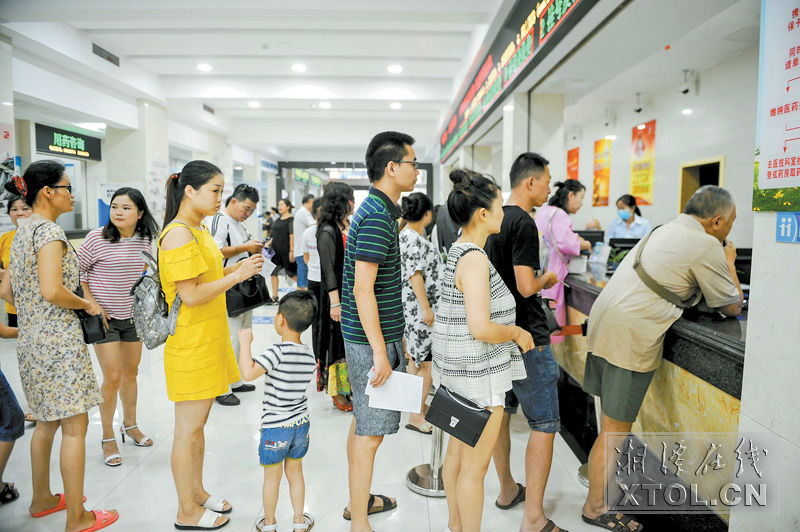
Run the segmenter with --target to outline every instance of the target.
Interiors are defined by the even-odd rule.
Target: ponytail
[[[201,160],[195,160],[186,164],[180,172],[170,175],[167,181],[166,188],[166,207],[163,227],[166,227],[177,215],[182,201],[184,197],[185,187],[188,185],[197,190],[217,175],[222,175],[221,169],[209,162]]]

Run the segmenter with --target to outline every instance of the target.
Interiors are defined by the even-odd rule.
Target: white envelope
[[[374,387],[368,382],[364,393],[369,397],[369,407],[375,408],[415,413],[421,413],[422,390],[423,382],[422,377],[401,372],[393,371],[389,379],[380,387]],[[371,379],[372,371],[369,373]]]

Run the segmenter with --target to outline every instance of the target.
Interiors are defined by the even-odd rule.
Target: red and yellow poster
[[[607,206],[609,201],[610,165],[610,160],[611,140],[606,139],[596,140],[594,146],[594,160],[593,183],[592,206]]]
[[[579,148],[577,147],[572,149],[567,152],[567,179],[579,180]]]
[[[630,194],[635,196],[639,205],[653,205],[655,142],[656,120],[635,126],[632,130],[631,167]]]

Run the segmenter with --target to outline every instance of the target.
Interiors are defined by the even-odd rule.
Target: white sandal
[[[223,527],[230,523],[230,518],[220,525],[215,525],[216,520],[222,515],[206,509],[196,525],[184,525],[174,521],[174,527],[179,530],[215,530]]]
[[[304,519],[304,523],[293,523],[293,530],[298,530],[307,531],[313,528],[315,521],[313,516],[307,512],[303,514]]]
[[[104,458],[103,460],[106,465],[112,467],[122,466],[122,458],[119,453],[115,453]],[[107,439],[101,439],[101,452],[104,444],[110,442],[116,442],[116,438],[114,437]],[[119,459],[120,461],[116,463],[111,463],[111,460]]]
[[[225,500],[222,498],[216,498],[211,494],[206,501],[202,505],[202,507],[212,511],[217,512],[221,514],[226,514],[232,512],[232,505],[228,510],[224,509]]]
[[[272,532],[277,530],[277,522],[269,525],[264,524],[266,519],[262,517],[256,524],[256,529],[260,532]]]
[[[136,446],[143,447],[148,447],[153,445],[153,440],[145,435],[140,441],[136,441],[133,437],[127,434],[128,431],[139,427],[137,423],[129,427],[120,426],[120,431],[122,439],[122,443],[125,443],[126,435],[131,439]]]

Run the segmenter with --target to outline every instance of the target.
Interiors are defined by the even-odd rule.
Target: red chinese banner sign
[[[602,139],[595,141],[594,147],[594,160],[592,206],[608,206],[609,202],[610,174],[610,162],[611,140]]]
[[[639,205],[653,205],[655,143],[656,120],[637,125],[632,130],[630,194],[635,196]]]
[[[579,148],[577,147],[572,149],[567,152],[567,179],[579,180]]]

